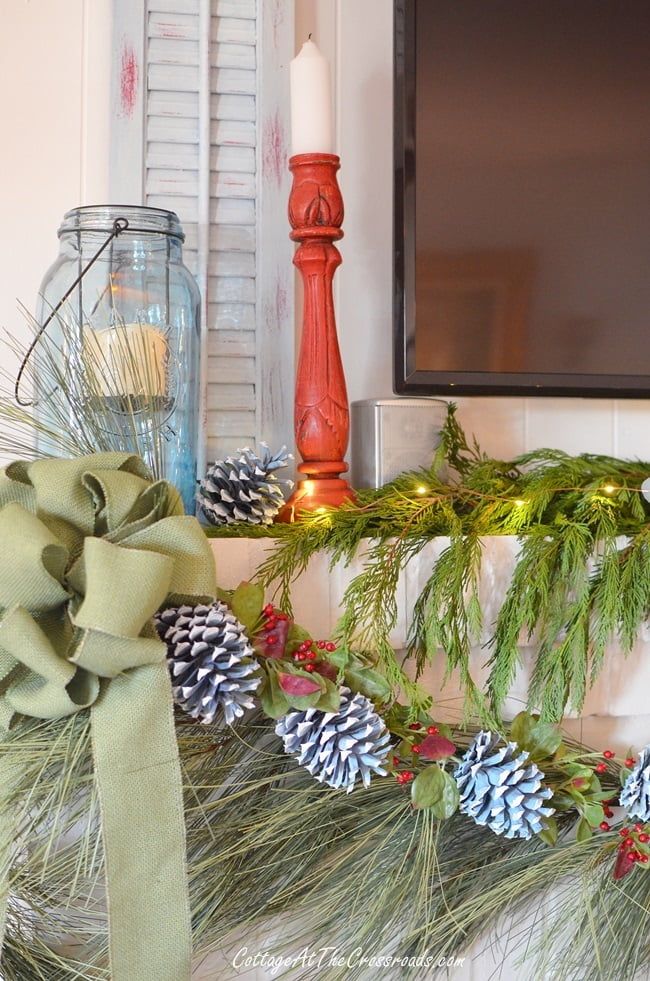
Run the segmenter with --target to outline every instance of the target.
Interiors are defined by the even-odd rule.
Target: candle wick
[[[312,32],[311,31],[308,35],[308,40],[311,40],[312,36]]]

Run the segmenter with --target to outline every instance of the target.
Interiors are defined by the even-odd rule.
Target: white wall
[[[310,31],[334,63],[337,148],[341,158],[340,180],[345,202],[344,234],[340,247],[344,262],[335,276],[338,330],[350,401],[392,395],[392,0],[297,0],[297,43]],[[457,399],[460,421],[468,431],[474,432],[485,451],[504,458],[542,446],[553,446],[572,453],[592,452],[650,459],[650,404],[644,400],[477,397]]]
[[[334,279],[338,334],[350,400],[390,395],[392,382],[391,297],[392,242],[392,0],[296,0],[296,48],[310,34],[332,63],[334,84],[335,150],[341,157],[339,181],[344,200],[345,214],[343,225],[344,237],[338,246],[344,260]]]
[[[57,252],[56,231],[64,210],[108,197],[108,159],[111,0],[14,0],[5,16],[0,37],[0,61],[5,96],[0,114],[4,138],[0,178],[4,229],[0,244],[0,327],[19,334],[24,328],[17,298],[32,310],[40,279]],[[343,263],[335,278],[338,328],[350,400],[390,395],[392,388],[391,292],[392,266],[392,0],[297,0],[297,43],[310,29],[334,64],[337,145],[342,161],[340,176],[346,210],[341,248]],[[650,459],[650,413],[647,401],[611,400],[493,398],[458,398],[460,420],[490,454],[507,456],[547,444],[573,452],[590,451]],[[1,353],[0,364],[8,364],[6,353]]]
[[[4,5],[0,47],[3,98],[0,110],[0,128],[3,134],[0,174],[3,231],[0,240],[0,330],[27,337],[25,320],[17,305],[19,300],[32,314],[41,278],[58,253],[57,228],[66,209],[104,200],[107,192],[111,37],[110,0],[15,0]],[[10,364],[6,351],[0,348],[0,365]]]

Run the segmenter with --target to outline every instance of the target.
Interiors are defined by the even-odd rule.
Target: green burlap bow
[[[52,720],[87,708],[90,712],[94,765],[101,804],[108,904],[111,974],[114,981],[182,981],[190,976],[191,934],[185,855],[185,827],[180,769],[164,644],[157,637],[151,617],[164,604],[209,601],[216,591],[212,551],[196,519],[184,515],[178,492],[165,481],[151,482],[140,458],[120,453],[101,453],[73,460],[41,460],[15,463],[0,472],[0,737],[18,715]],[[0,853],[3,859],[0,905],[2,937],[8,892],[6,859],[15,832],[7,818],[0,825]]]

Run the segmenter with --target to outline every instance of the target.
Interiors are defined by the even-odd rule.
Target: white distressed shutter
[[[204,336],[204,437],[200,449],[209,461],[265,439],[273,449],[292,441],[294,340],[292,251],[286,209],[289,187],[287,139],[288,61],[293,45],[293,4],[280,0],[147,0],[140,3],[115,0],[114,152],[112,158],[112,191],[114,199],[176,210],[186,234],[183,258],[197,277],[203,296]]]

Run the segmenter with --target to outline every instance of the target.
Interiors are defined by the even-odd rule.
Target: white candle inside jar
[[[103,396],[122,397],[135,396],[150,398],[164,396],[166,388],[166,367],[168,356],[168,346],[163,331],[140,323],[134,324],[123,324],[97,330],[89,326],[84,328],[84,348],[86,369],[91,373],[95,393]]]

